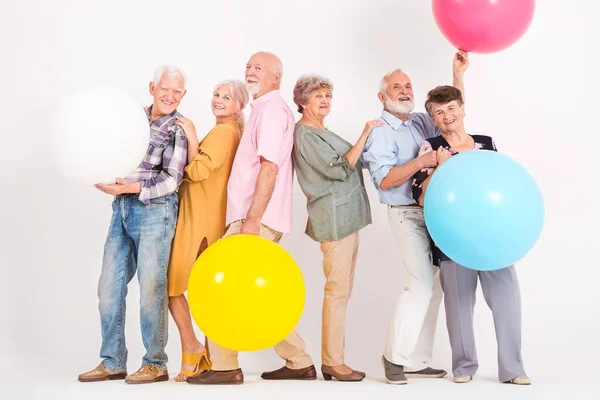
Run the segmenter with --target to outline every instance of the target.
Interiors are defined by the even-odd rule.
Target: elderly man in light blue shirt
[[[394,237],[400,250],[400,260],[407,272],[407,278],[390,323],[386,348],[382,358],[387,382],[394,384],[407,384],[407,377],[421,377],[440,378],[446,375],[446,371],[431,368],[427,365],[431,358],[439,308],[442,296],[438,270],[431,262],[431,246],[425,223],[422,209],[412,197],[412,178],[420,169],[437,166],[436,152],[429,152],[417,157],[421,141],[440,135],[432,119],[425,113],[411,113],[414,108],[412,83],[408,76],[398,68],[383,77],[378,96],[384,107],[381,118],[384,125],[373,130],[367,142],[363,155],[363,161],[369,170],[373,182],[379,193],[379,201],[388,206],[388,217]],[[463,91],[463,75],[469,64],[468,55],[459,51],[454,57],[453,66],[454,86]]]

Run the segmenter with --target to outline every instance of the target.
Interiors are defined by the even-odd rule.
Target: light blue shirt
[[[381,191],[380,185],[382,181],[393,167],[402,165],[414,159],[418,154],[420,144],[426,139],[439,136],[440,132],[428,114],[424,113],[409,113],[408,120],[404,122],[388,112],[384,110],[380,119],[385,125],[374,128],[368,139],[362,156],[364,165],[368,168],[373,182],[379,193],[379,199],[381,203],[391,205],[406,205],[415,204],[412,194],[412,178],[400,186]]]

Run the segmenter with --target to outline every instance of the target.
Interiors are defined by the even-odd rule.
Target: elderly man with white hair
[[[246,65],[245,77],[248,90],[253,96],[252,109],[241,139],[233,164],[228,184],[226,219],[228,227],[224,237],[241,233],[258,235],[278,244],[284,233],[291,233],[292,221],[293,177],[292,152],[295,124],[293,113],[279,93],[283,70],[281,61],[272,53],[260,52],[253,55]],[[285,362],[285,366],[275,371],[262,373],[262,378],[272,380],[316,380],[316,371],[310,356],[306,351],[304,340],[294,331],[273,348]],[[243,384],[244,376],[238,362],[238,352],[221,346],[210,341],[212,369],[186,381],[191,384]]]
[[[386,349],[382,358],[387,382],[393,384],[407,384],[407,377],[441,378],[446,375],[446,371],[431,368],[427,365],[431,357],[439,308],[442,296],[438,269],[432,264],[430,238],[427,232],[422,209],[412,197],[412,181],[415,174],[422,169],[436,166],[437,161],[435,151],[417,157],[420,145],[424,140],[440,135],[439,130],[427,113],[412,113],[414,106],[412,82],[404,72],[398,69],[384,76],[381,82],[378,96],[384,108],[381,118],[384,125],[373,129],[365,147],[363,159],[370,172],[372,180],[379,193],[379,201],[387,206],[389,223],[400,251],[400,261],[406,269],[407,277],[389,327]],[[469,64],[466,52],[456,52],[453,63],[454,86],[463,91],[463,75]]]
[[[174,66],[160,66],[156,71],[149,88],[154,103],[146,110],[150,128],[149,143],[146,154],[137,169],[125,179],[117,178],[114,184],[97,184],[96,188],[116,197],[112,205],[112,216],[106,241],[98,290],[102,338],[100,357],[104,360],[96,368],[79,376],[79,381],[84,382],[124,379],[128,383],[149,383],[168,380],[166,347],[168,320],[167,272],[172,238],[174,234],[178,210],[177,189],[182,180],[187,158],[187,140],[183,129],[174,123],[182,116],[176,110],[186,92],[184,71]],[[141,368],[134,374],[127,376],[127,349],[125,343],[125,316],[127,285],[137,271],[140,288],[140,318],[143,343],[146,349]]]

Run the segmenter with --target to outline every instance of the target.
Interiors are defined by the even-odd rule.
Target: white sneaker
[[[525,376],[519,376],[509,381],[509,383],[517,385],[531,385],[531,380],[529,377]]]
[[[470,382],[473,378],[473,376],[472,375],[464,374],[460,374],[462,375],[457,375],[453,377],[453,382],[458,383],[466,383]]]

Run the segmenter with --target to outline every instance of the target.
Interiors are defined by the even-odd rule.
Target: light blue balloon
[[[435,171],[430,181],[425,195],[424,210],[426,225],[434,242],[450,259],[470,269],[485,271],[495,270],[507,267],[522,259],[535,244],[541,232],[544,218],[544,206],[540,190],[531,175],[518,163],[509,157],[493,151],[480,150],[461,153],[449,159]]]

